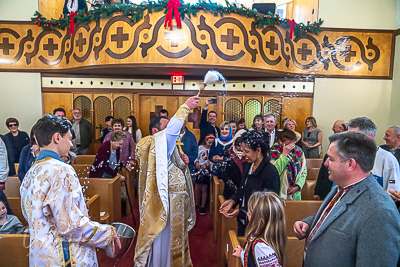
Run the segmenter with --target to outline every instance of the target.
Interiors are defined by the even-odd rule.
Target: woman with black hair
[[[251,129],[250,128],[250,132],[252,130],[259,131],[265,131],[265,128],[263,122],[263,116],[261,115],[256,115],[253,120],[253,124]]]
[[[275,167],[268,161],[269,143],[269,134],[265,132],[254,131],[250,131],[242,135],[242,144],[243,154],[247,161],[243,163],[243,177],[240,186],[237,191],[230,199],[225,201],[220,207],[220,211],[225,217],[230,218],[237,217],[238,225],[238,236],[243,236],[248,222],[246,214],[247,212],[247,203],[252,193],[256,191],[271,191],[279,194],[280,188],[280,177]],[[230,209],[239,204],[239,209],[234,210],[232,213],[228,213]]]
[[[132,136],[136,144],[137,143],[138,143],[142,137],[142,133],[140,129],[138,128],[135,116],[128,116],[127,121],[127,126],[124,130],[128,131]]]

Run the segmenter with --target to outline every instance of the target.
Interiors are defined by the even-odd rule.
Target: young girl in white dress
[[[233,256],[240,257],[244,267],[277,267],[286,266],[286,260],[285,247],[287,238],[286,235],[286,227],[284,209],[280,199],[276,193],[263,191],[265,192],[256,192],[252,194],[248,202],[248,211],[247,215],[249,223],[246,229],[246,236],[247,242],[244,249],[239,246],[236,247],[233,252]]]

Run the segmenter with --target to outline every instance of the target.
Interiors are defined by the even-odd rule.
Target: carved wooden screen
[[[224,109],[225,119],[225,121],[237,120],[241,118],[242,114],[243,107],[241,101],[233,98],[226,101]]]
[[[82,112],[82,117],[90,122],[92,122],[91,111],[91,101],[88,97],[84,96],[79,96],[74,100],[73,104],[73,108],[76,109],[80,109]]]
[[[278,128],[281,122],[282,106],[280,102],[278,100],[274,99],[269,99],[264,105],[264,115],[268,113],[274,113],[277,119]]]
[[[113,103],[114,117],[115,118],[120,118],[124,120],[125,122],[125,126],[127,126],[126,123],[126,118],[131,115],[131,102],[127,97],[121,96],[115,99]]]
[[[262,106],[261,102],[259,100],[253,99],[251,99],[246,102],[245,107],[244,117],[246,122],[246,126],[249,130],[250,129],[253,123],[253,120],[256,115],[261,114]]]
[[[94,108],[95,134],[95,140],[101,139],[100,138],[100,132],[103,128],[107,127],[105,123],[105,117],[111,115],[111,103],[110,99],[104,96],[98,96],[94,101]]]

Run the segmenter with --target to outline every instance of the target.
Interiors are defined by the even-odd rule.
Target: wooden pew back
[[[71,165],[74,169],[76,173],[79,178],[88,178],[90,173],[90,170],[92,165],[90,164],[73,164],[75,165]]]
[[[301,267],[303,259],[304,252],[304,248],[305,240],[299,240],[295,237],[288,237],[286,247],[287,267]],[[239,244],[243,249],[246,241],[244,237],[237,237],[236,232],[234,231],[229,231],[229,238],[230,236],[229,245],[228,259],[227,266],[230,267],[240,267],[242,266],[240,258],[234,257],[232,254],[235,247]]]
[[[18,177],[16,176],[9,176],[6,181],[5,184],[5,188],[4,193],[6,194],[7,198],[10,197],[20,197],[20,188],[21,182],[20,182]]]
[[[322,203],[322,201],[307,201],[301,200],[303,201],[284,201],[283,203],[285,211],[286,224],[287,236],[294,236],[293,226],[295,222],[317,213],[317,212],[319,208]]]
[[[306,180],[304,185],[301,191],[301,199],[304,200],[313,200],[314,191],[317,180]]]
[[[222,215],[221,216],[221,222],[218,228],[217,247],[217,256],[218,266],[224,266],[227,264],[228,258],[228,253],[229,231],[232,230],[236,232],[237,232],[237,222],[236,218],[229,219]],[[223,196],[219,194],[219,206],[223,204],[225,200]],[[232,212],[233,210],[229,211]]]
[[[77,164],[85,164],[92,165],[95,159],[96,155],[78,155],[76,159],[76,161],[74,165]]]
[[[25,219],[22,212],[21,203],[21,198],[19,197],[7,197],[8,203],[13,213],[20,221],[24,226],[28,226],[28,222]]]
[[[213,200],[212,204],[214,212],[212,215],[213,221],[214,238],[216,242],[217,240],[217,227],[220,222],[221,216],[224,216],[219,213],[219,203],[218,196],[223,194],[224,182],[220,179],[218,179],[215,175],[213,178],[213,184],[214,188],[213,193]]]
[[[84,186],[82,190],[85,197],[89,197],[93,196],[97,194],[100,196],[100,212],[106,212],[105,216],[101,216],[100,222],[104,223],[107,222],[121,222],[121,183],[118,176],[117,176],[113,178],[80,178],[81,185]]]
[[[321,168],[308,168],[307,171],[307,178],[305,179],[310,180],[317,180],[320,169]]]
[[[5,266],[22,267],[29,266],[29,249],[30,239],[29,235],[17,234],[0,234],[0,250],[2,254],[0,264],[1,266]]]
[[[310,159],[306,159],[306,162],[307,168],[320,168],[322,164],[323,160],[324,159],[320,159],[308,158]]]
[[[88,207],[88,212],[90,220],[99,222],[100,220],[100,196],[97,194],[96,194],[86,201],[87,209]]]

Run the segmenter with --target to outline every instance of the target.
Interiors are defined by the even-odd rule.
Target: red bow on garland
[[[71,12],[69,15],[70,20],[69,29],[69,34],[72,34],[70,35],[74,34],[75,28],[74,22],[74,18],[77,16],[78,12],[77,11],[75,12]]]
[[[178,0],[169,0],[169,2],[167,4],[167,8],[168,10],[166,15],[164,27],[167,27],[167,23],[169,28],[173,27],[172,26],[172,17],[174,16],[177,23],[177,27],[180,28],[181,28],[182,25],[181,24],[180,14],[178,10],[181,6],[181,2]]]
[[[294,18],[293,20],[288,20],[287,23],[290,27],[289,36],[290,39],[292,39],[294,28],[296,25],[295,20],[294,22]]]

